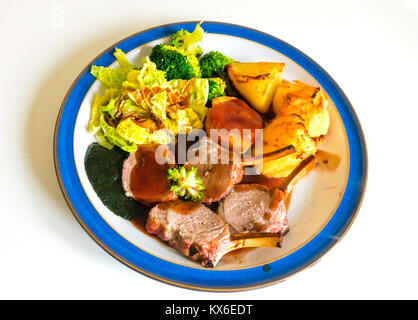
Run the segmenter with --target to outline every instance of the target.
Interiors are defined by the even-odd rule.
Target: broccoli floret
[[[184,44],[184,38],[189,32],[182,29],[172,34],[171,39],[171,45],[178,48],[182,48],[182,47]]]
[[[192,167],[188,170],[183,166],[176,168],[172,168],[168,169],[167,179],[171,180],[171,185],[170,190],[175,192],[178,197],[193,201],[199,201],[202,199],[203,195],[204,186],[202,181],[197,174],[197,167]]]
[[[212,99],[217,98],[215,97],[223,96],[225,95],[225,91],[226,85],[225,81],[220,78],[209,78],[208,81],[209,85],[208,104],[210,107]]]
[[[216,76],[223,80],[226,86],[224,95],[229,96],[236,97],[242,99],[243,99],[242,95],[236,90],[225,69],[222,71],[216,74]]]
[[[153,48],[151,53],[150,58],[156,65],[157,69],[165,71],[167,80],[178,79],[183,79],[188,80],[195,77],[200,77],[200,73],[199,62],[196,56],[192,54],[188,53],[182,49],[167,45],[159,44]]]
[[[202,39],[204,34],[204,30],[200,27],[201,23],[196,25],[195,30],[191,33],[187,31],[182,29],[174,33],[171,38],[171,46],[182,49],[189,53],[199,57],[202,55],[202,49],[196,44]]]
[[[226,65],[234,61],[234,60],[217,51],[211,51],[203,56],[200,60],[200,67],[203,78],[209,78],[215,75],[222,73]]]

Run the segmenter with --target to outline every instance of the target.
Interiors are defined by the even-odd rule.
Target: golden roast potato
[[[281,116],[277,116],[266,125],[263,131],[263,154],[271,152],[292,144],[296,149],[296,153],[284,157],[273,161],[263,163],[261,173],[269,177],[286,177],[295,169],[300,162],[310,156],[315,154],[317,150],[317,142],[309,134],[301,118],[296,115],[285,115]]]
[[[236,62],[227,65],[228,76],[237,90],[248,102],[251,106],[259,112],[264,114],[268,112],[275,92],[278,86],[282,82],[284,63],[265,62],[249,63],[240,63]]]
[[[276,115],[287,115],[296,114],[301,117],[311,137],[317,138],[326,135],[330,124],[329,114],[327,110],[328,98],[325,92],[320,87],[313,87],[299,81],[291,82],[283,81],[281,85],[278,87],[273,100],[273,110]]]

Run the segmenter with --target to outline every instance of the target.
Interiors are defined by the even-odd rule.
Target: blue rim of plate
[[[75,217],[87,232],[104,250],[129,267],[155,279],[171,284],[192,289],[212,291],[234,291],[250,289],[264,286],[284,280],[291,275],[312,265],[337,243],[348,230],[353,222],[359,209],[365,192],[367,177],[367,154],[364,136],[358,119],[353,108],[344,93],[332,78],[317,64],[302,52],[281,40],[268,34],[247,27],[219,22],[204,22],[203,26],[206,32],[234,36],[250,40],[269,47],[288,57],[305,69],[324,89],[333,101],[344,124],[349,144],[350,164],[348,180],[344,194],[335,213],[323,229],[310,241],[293,253],[269,264],[268,268],[260,266],[236,270],[209,270],[192,268],[166,261],[143,251],[122,237],[106,223],[90,202],[81,184],[76,169],[73,152],[73,136],[76,119],[81,103],[95,79],[89,71],[92,64],[107,66],[114,62],[113,50],[115,46],[127,52],[145,43],[167,36],[180,29],[192,31],[198,21],[190,21],[163,25],[134,34],[113,45],[103,52],[82,71],[69,90],[61,106],[56,124],[54,140],[54,152],[55,168],[62,192]]]

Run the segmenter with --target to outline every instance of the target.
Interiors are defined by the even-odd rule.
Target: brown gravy
[[[145,203],[150,204],[159,202],[163,196],[170,193],[170,181],[166,178],[169,165],[167,164],[161,165],[156,162],[155,157],[155,153],[156,147],[150,146],[137,147],[139,148],[135,155],[136,159],[136,164],[131,173],[130,186],[133,198],[140,199]]]
[[[221,130],[226,129],[228,133],[230,147],[238,147],[233,145],[233,139],[241,140],[242,146],[239,146],[245,151],[253,142],[255,137],[256,129],[263,129],[263,121],[260,115],[253,109],[246,104],[243,100],[236,98],[229,98],[227,99],[215,100],[205,122],[206,130],[215,129]],[[219,138],[219,144],[222,140],[222,132]]]
[[[146,224],[148,215],[142,214],[140,214],[132,220],[131,221],[131,222],[135,228],[142,232],[144,234],[166,245],[168,245],[168,244],[160,239],[157,235],[151,234],[146,231]]]
[[[244,176],[242,182],[241,180],[241,184],[259,184],[265,186],[269,189],[271,190],[279,188],[282,183],[285,179],[286,178],[271,178],[261,174],[259,175],[246,175]]]
[[[337,154],[330,152],[322,150],[318,150],[316,156],[318,163],[318,167],[325,170],[330,171],[335,171],[339,166],[341,162],[341,158],[342,157]]]
[[[222,128],[226,129],[229,131],[233,129],[239,128],[252,129],[263,129],[263,124],[262,119],[256,111],[252,109],[243,101],[239,99],[232,99],[216,104],[214,107],[218,113],[212,113],[213,121],[222,123]]]

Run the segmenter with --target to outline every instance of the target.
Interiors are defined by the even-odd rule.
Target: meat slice
[[[171,246],[192,259],[201,261],[202,265],[206,267],[214,267],[218,261],[223,255],[230,241],[230,234],[228,225],[217,215],[207,207],[200,203],[178,200],[158,204],[150,210],[146,226],[147,231],[157,235],[164,241],[168,241]]]
[[[285,196],[283,192],[277,189],[271,190],[265,186],[256,184],[241,184],[235,186],[226,198],[219,203],[218,214],[229,224],[232,234],[239,233],[276,233],[282,235],[286,234],[289,229],[285,201]]]
[[[158,146],[152,145],[140,145],[135,153],[133,153],[125,160],[122,171],[122,182],[126,195],[135,199],[147,205],[152,205],[160,202],[173,200],[177,198],[176,194],[172,191],[170,191],[170,181],[166,178],[167,174],[168,168],[176,166],[168,163],[174,163],[174,155],[167,149],[165,150],[163,155],[166,159],[167,164],[158,164],[155,158],[155,154]]]
[[[203,137],[200,141],[199,147],[189,149],[187,156],[188,161],[185,165],[186,169],[192,166],[197,167],[197,171],[205,187],[203,197],[201,201],[208,204],[219,200],[228,194],[235,184],[239,183],[242,179],[244,174],[244,170],[242,165],[240,159],[230,159],[229,151],[221,147],[218,143],[207,137]]]

